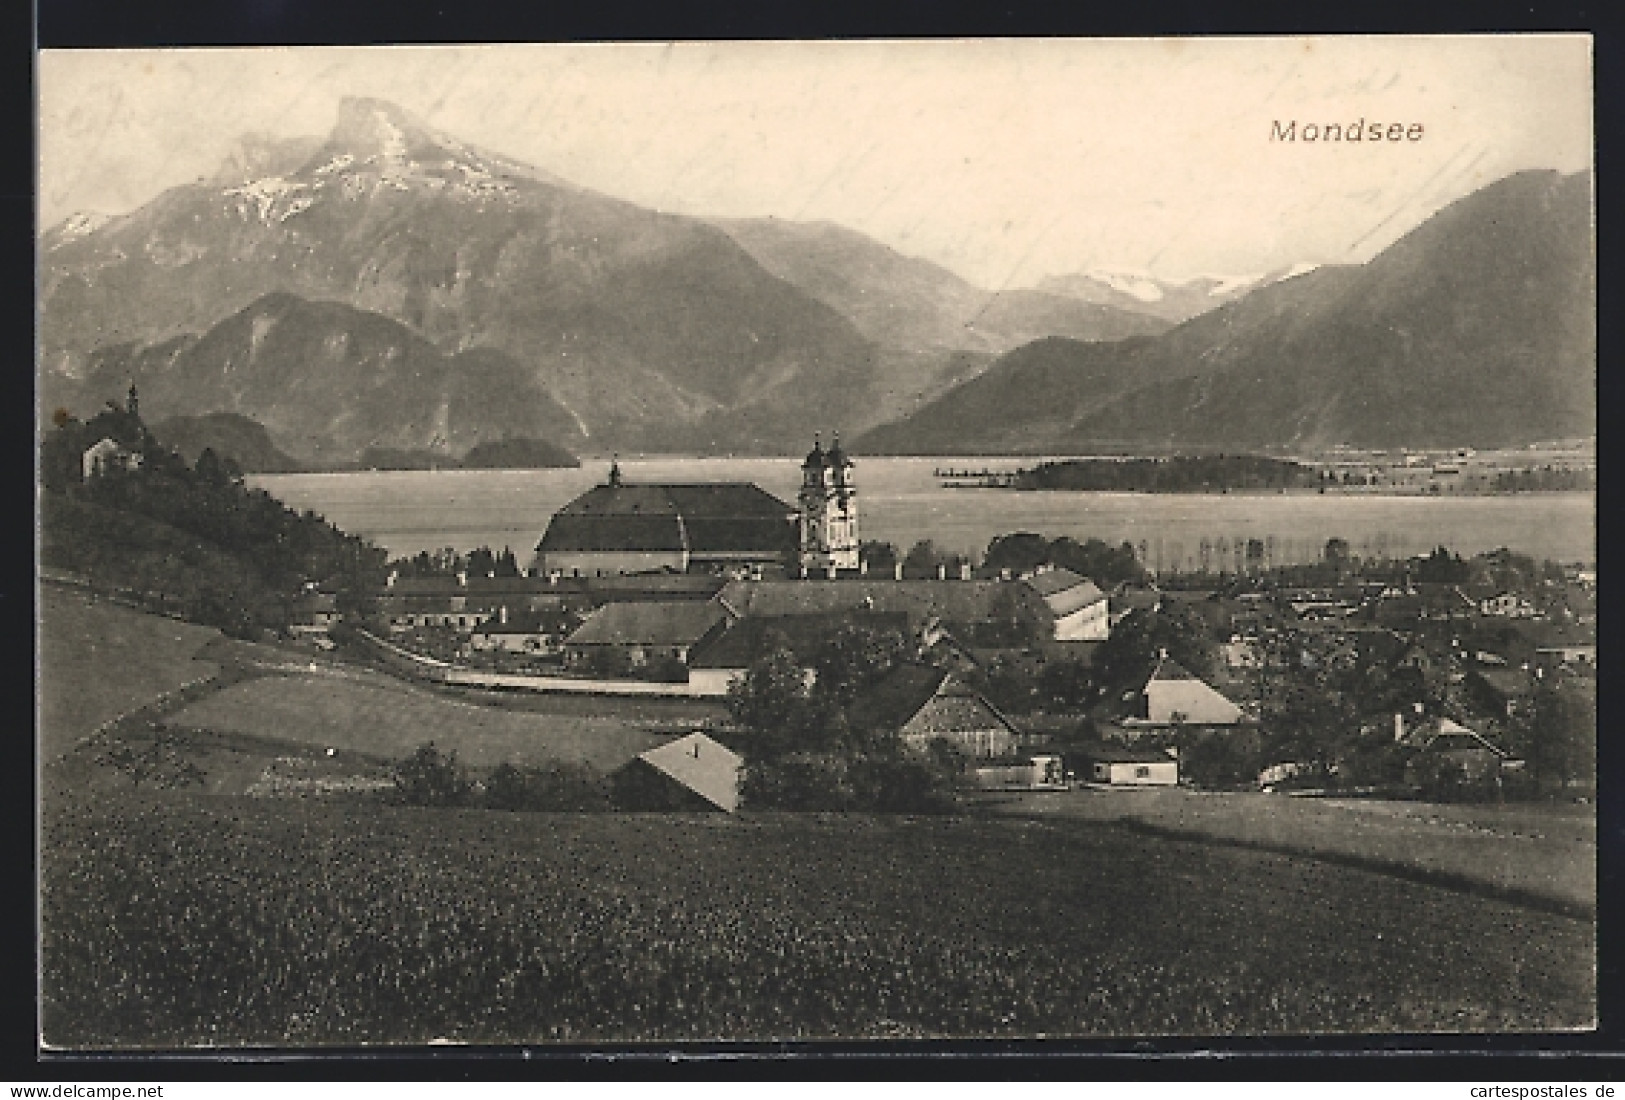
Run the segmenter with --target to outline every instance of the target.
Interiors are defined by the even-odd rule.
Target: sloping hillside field
[[[1213,848],[1080,821],[513,814],[174,795],[90,800],[48,821],[43,841],[44,1037],[54,1046],[418,1043],[869,1037],[1530,1030],[1589,1026],[1596,1016],[1593,925],[1384,876],[1259,852]]]
[[[149,703],[162,694],[219,672],[215,662],[193,659],[209,643],[221,637],[217,630],[146,613],[89,596],[86,592],[46,584],[40,588],[39,641],[39,730],[43,760],[60,756],[103,723]]]
[[[388,759],[404,758],[425,742],[434,741],[470,766],[494,766],[504,762],[526,765],[566,759],[609,771],[666,739],[633,722],[608,714],[544,713],[463,702],[376,675],[350,673],[325,676],[279,676],[238,684],[191,705],[169,719],[172,725],[251,735],[272,740],[319,747],[331,747]]]

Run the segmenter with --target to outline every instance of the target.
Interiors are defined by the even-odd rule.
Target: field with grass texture
[[[217,630],[127,608],[102,599],[93,601],[84,593],[47,584],[40,587],[39,624],[39,733],[43,759],[55,759],[104,723],[194,679],[214,675],[219,667],[211,661],[194,659],[200,650],[221,636]]]
[[[90,798],[50,816],[43,839],[43,1034],[58,1047],[807,1038],[1529,1030],[1589,1026],[1595,1015],[1594,927],[1583,922],[1314,861],[1137,835],[1104,823],[985,818],[513,814],[175,794]]]
[[[523,765],[566,759],[610,771],[670,737],[651,732],[635,719],[580,710],[548,711],[472,703],[365,671],[333,670],[326,673],[266,677],[237,684],[189,706],[167,719],[172,724],[255,736],[291,743],[335,748],[386,758],[403,758],[431,739],[444,751],[455,751],[461,763],[484,768],[508,761]]]
[[[1109,822],[1118,821],[1227,842],[1385,864],[1422,873],[1474,881],[1499,890],[1545,898],[1578,911],[1596,906],[1597,829],[1595,807],[1533,803],[1493,805],[1293,797],[1258,793],[1209,793],[1182,789],[1080,791],[1012,795],[989,801],[989,807],[1007,813]]]

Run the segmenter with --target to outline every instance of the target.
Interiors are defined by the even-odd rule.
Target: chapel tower
[[[801,519],[800,563],[806,575],[827,574],[830,569],[857,571],[859,567],[859,541],[857,495],[852,462],[841,448],[838,433],[830,450],[825,451],[817,439],[803,463],[803,480],[798,496]]]

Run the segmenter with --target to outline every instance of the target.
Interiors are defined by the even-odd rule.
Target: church
[[[797,508],[751,483],[628,483],[614,461],[606,482],[588,490],[556,512],[536,549],[534,568],[539,575],[586,577],[659,572],[760,574],[766,571],[823,577],[858,571],[857,491],[851,462],[836,439],[828,451],[817,440],[803,463]]]

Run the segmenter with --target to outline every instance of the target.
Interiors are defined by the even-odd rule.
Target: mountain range
[[[383,100],[345,99],[327,136],[243,139],[212,177],[169,190],[127,215],[74,215],[40,237],[40,404],[93,409],[135,380],[154,420],[230,412],[264,424],[274,445],[304,465],[346,465],[371,448],[457,454],[482,444],[527,437],[577,451],[794,453],[814,430],[839,428],[882,450],[1044,449],[1102,439],[1289,443],[1323,438],[1544,437],[1547,423],[1578,423],[1593,409],[1570,392],[1590,333],[1589,204],[1576,224],[1574,200],[1588,185],[1513,187],[1499,231],[1444,213],[1362,268],[1172,282],[1101,272],[1052,278],[1039,287],[992,292],[841,226],[774,219],[700,219],[647,210],[438,132]],[[1424,380],[1462,385],[1480,369],[1490,381],[1470,394],[1511,403],[1484,413]],[[1546,371],[1556,394],[1538,401],[1524,391]]]
[[[1099,448],[1203,446],[1303,448],[1341,443],[1360,446],[1502,446],[1596,433],[1596,294],[1590,174],[1531,171],[1508,177],[1454,202],[1364,264],[1323,267],[1267,285],[1155,336],[1093,345],[1063,338],[1043,339],[1006,354],[977,376],[906,417],[861,436],[855,446],[873,452],[932,454],[1004,451],[1080,453]]]
[[[212,178],[169,190],[126,216],[71,218],[43,234],[41,273],[42,387],[46,404],[95,405],[136,379],[150,408],[163,417],[227,410],[256,418],[292,455],[315,462],[353,458],[368,446],[417,448],[500,440],[518,420],[567,424],[553,440],[567,446],[653,450],[768,450],[797,446],[815,427],[861,429],[906,412],[981,368],[996,354],[1050,331],[1092,339],[1160,329],[1156,318],[1036,292],[995,296],[851,231],[767,220],[721,224],[646,210],[436,132],[388,102],[349,98],[326,139],[245,138]],[[458,407],[488,409],[494,419],[458,418]],[[269,326],[277,338],[263,350],[256,332]]]

